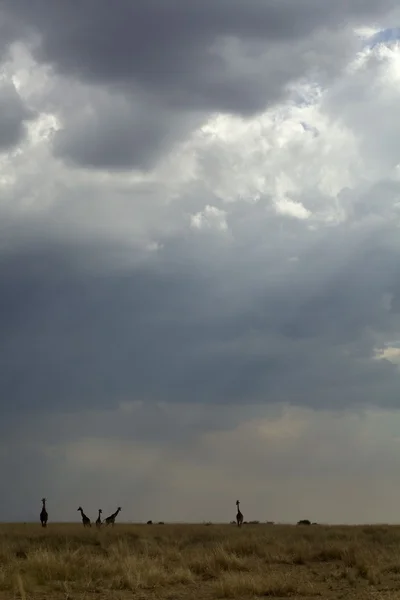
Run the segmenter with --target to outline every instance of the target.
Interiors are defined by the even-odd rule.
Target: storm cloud
[[[400,127],[398,123],[400,47],[397,40],[396,3],[292,1],[119,2],[117,11],[104,1],[65,2],[6,0],[1,3],[0,20],[3,79],[0,88],[0,362],[0,467],[9,485],[0,502],[5,519],[36,519],[41,496],[48,497],[51,519],[76,519],[76,503],[109,511],[121,504],[125,520],[231,520],[235,499],[240,496],[246,517],[288,521],[308,515],[314,520],[340,522],[394,519],[398,504],[398,391],[400,382],[399,155]]]
[[[118,3],[118,10],[112,10],[108,2],[84,0],[80,5],[64,2],[12,0],[3,3],[4,14],[16,24],[15,39],[29,41],[36,60],[53,68],[55,72],[81,81],[87,88],[84,100],[68,111],[65,98],[61,98],[58,109],[63,125],[55,140],[55,153],[76,164],[97,168],[150,168],[164,147],[192,131],[209,112],[225,112],[250,116],[285,98],[289,85],[312,73],[327,81],[336,76],[354,51],[355,41],[350,26],[375,21],[378,15],[395,7],[395,1],[387,0],[378,9],[373,2],[338,2],[324,7],[316,0],[304,2],[287,1],[279,3],[255,0],[230,2],[225,0],[186,3],[182,1],[138,0],[134,5],[124,0]]]
[[[94,405],[111,406],[122,399],[192,403],[271,404],[289,400],[296,405],[319,407],[348,407],[361,402],[390,407],[397,404],[398,371],[389,361],[375,361],[375,348],[398,324],[398,313],[393,309],[398,302],[399,268],[396,254],[380,242],[380,227],[367,232],[343,228],[314,242],[312,250],[300,248],[298,259],[294,264],[277,251],[273,256],[275,277],[270,275],[265,257],[244,259],[233,249],[218,248],[218,242],[208,239],[208,254],[214,254],[213,263],[198,261],[190,241],[170,242],[166,239],[160,256],[144,257],[136,266],[113,269],[104,265],[101,274],[90,264],[114,252],[111,244],[71,246],[50,240],[47,244],[37,242],[4,255],[0,265],[0,291],[2,299],[2,362],[8,366],[1,375],[1,396],[14,398],[10,410],[37,410],[36,397],[43,409],[90,407]],[[384,294],[393,297],[392,310],[384,305]],[[388,228],[385,236],[397,235]]]
[[[35,115],[23,102],[17,92],[12,82],[3,81],[0,81],[0,151],[4,152],[16,146],[23,138],[25,134],[25,126],[26,122],[33,119]]]

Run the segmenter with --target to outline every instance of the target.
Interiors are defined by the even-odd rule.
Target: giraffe
[[[238,499],[236,502],[237,508],[237,512],[236,519],[238,527],[239,527],[242,525],[243,521],[243,515],[240,510],[239,505],[240,503]]]
[[[101,517],[102,509],[98,509],[98,517],[96,521],[96,527],[100,528],[102,524]]]
[[[121,507],[118,507],[116,511],[111,515],[105,519],[106,526],[107,525],[112,524],[113,527],[115,523],[115,519],[119,512],[122,510]]]
[[[81,512],[82,520],[82,522],[85,528],[87,526],[91,527],[91,522],[89,518],[85,515],[82,508],[80,507],[76,510],[80,512]]]
[[[47,527],[48,515],[46,508],[46,499],[44,498],[42,498],[42,509],[40,515],[40,519],[42,527]]]

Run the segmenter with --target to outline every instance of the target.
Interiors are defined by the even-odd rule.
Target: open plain
[[[130,598],[169,600],[233,598],[360,598],[400,599],[400,526],[362,526],[352,527],[257,525],[245,525],[240,529],[232,525],[117,525],[113,528],[85,529],[80,524],[49,524],[46,530],[36,524],[5,524],[0,526],[0,598],[54,600],[126,600]]]

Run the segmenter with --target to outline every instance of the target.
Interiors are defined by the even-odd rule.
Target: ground
[[[51,524],[44,530],[37,524],[0,525],[0,599],[75,600],[175,600],[231,598],[298,598],[304,600],[321,597],[325,599],[400,599],[400,527],[390,526],[329,527],[318,525],[307,526],[245,525],[240,529],[233,525],[118,525],[97,531],[95,527],[85,530],[81,524]]]

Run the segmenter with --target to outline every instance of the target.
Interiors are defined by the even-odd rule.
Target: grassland
[[[231,525],[121,525],[99,531],[94,528],[86,530],[80,525],[49,525],[46,530],[35,524],[0,525],[0,599],[17,598],[48,600],[126,600],[131,598],[169,600],[233,598],[310,598],[389,599],[400,598],[400,527],[382,526],[347,527],[246,525],[239,529]]]

